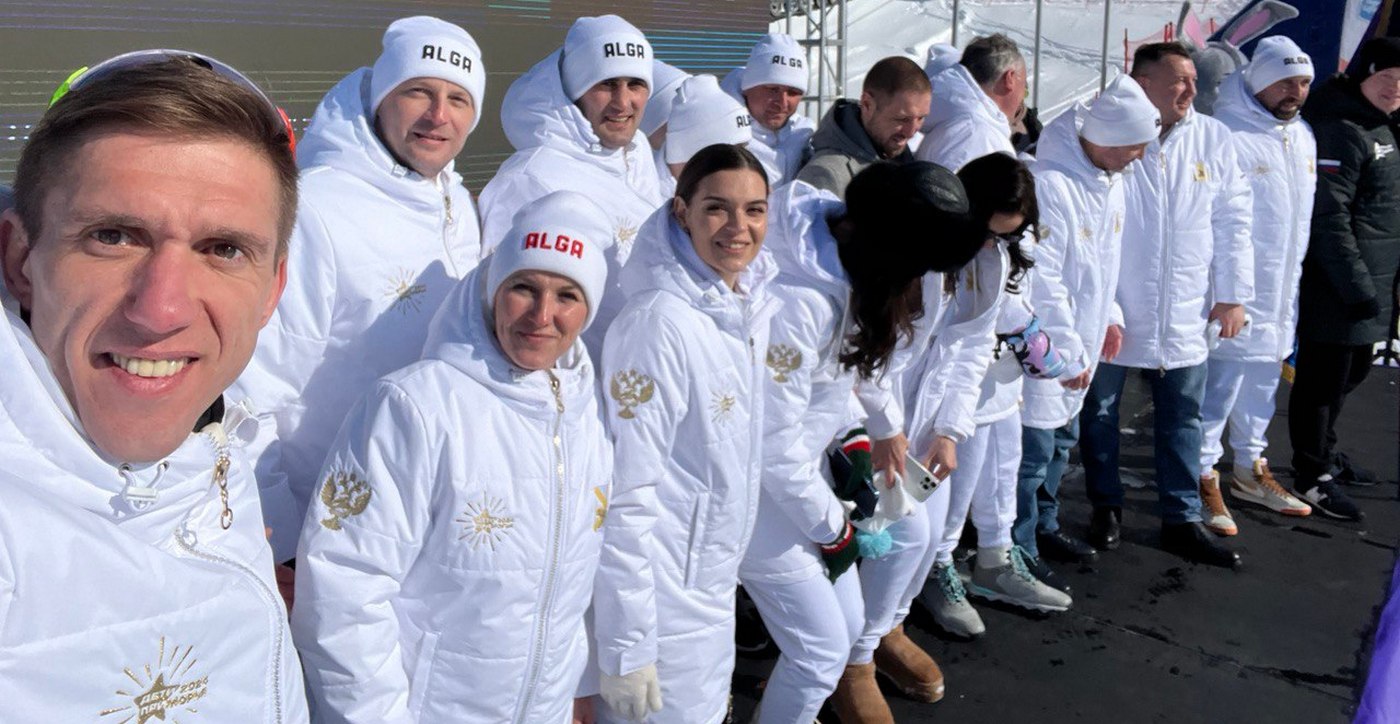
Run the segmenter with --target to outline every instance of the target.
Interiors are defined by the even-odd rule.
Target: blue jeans
[[[1079,420],[1074,418],[1067,424],[1054,430],[1022,427],[1022,455],[1018,473],[1016,517],[1012,530],[1012,541],[1034,557],[1039,558],[1036,533],[1052,533],[1059,528],[1058,517],[1059,503],[1057,495],[1061,480],[1069,459],[1069,453],[1078,438]]]
[[[1201,521],[1199,491],[1200,453],[1203,442],[1201,410],[1206,378],[1206,366],[1202,364],[1168,371],[1146,370],[1154,407],[1154,457],[1160,516],[1165,525]],[[1122,507],[1124,496],[1120,472],[1119,408],[1128,368],[1106,363],[1100,365],[1091,383],[1080,418],[1082,432],[1081,456],[1085,469],[1088,499],[1096,507]]]

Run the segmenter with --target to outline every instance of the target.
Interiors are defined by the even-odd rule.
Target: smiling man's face
[[[6,211],[0,223],[0,243],[6,285],[29,313],[32,334],[89,438],[107,457],[129,462],[149,462],[170,454],[188,437],[196,420],[244,369],[253,351],[259,331],[272,314],[285,283],[285,260],[278,255],[279,185],[271,162],[256,149],[238,140],[173,137],[116,131],[93,136],[70,154],[61,176],[45,194],[37,237],[31,239],[14,211]]]
[[[474,124],[478,110],[470,94],[461,86],[441,79],[421,77],[408,80],[398,86],[381,102],[376,115],[376,130],[380,138],[400,161],[424,177],[435,177],[460,153]]]
[[[622,148],[632,141],[639,126],[650,91],[646,81],[635,78],[612,78],[596,83],[575,102],[606,149]]]

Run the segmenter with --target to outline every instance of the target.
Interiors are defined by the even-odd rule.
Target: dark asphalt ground
[[[1057,565],[1074,587],[1075,604],[1067,613],[1041,616],[976,601],[988,629],[982,638],[969,642],[946,637],[917,605],[906,628],[944,667],[948,693],[940,704],[923,704],[903,698],[886,680],[881,682],[897,722],[1130,722],[1282,722],[1321,723],[1349,721],[1365,677],[1364,660],[1400,542],[1400,504],[1394,482],[1370,488],[1347,488],[1368,515],[1362,524],[1338,523],[1317,515],[1290,519],[1244,503],[1230,505],[1241,532],[1229,541],[1241,554],[1245,566],[1239,573],[1186,563],[1158,549],[1155,488],[1130,490],[1124,513],[1123,545],[1091,566]],[[1350,399],[1338,426],[1342,450],[1386,480],[1395,481],[1400,432],[1397,422],[1397,370],[1377,368]],[[1150,414],[1142,382],[1131,376],[1125,401],[1124,466],[1146,481],[1152,478]],[[739,658],[735,679],[735,722],[747,722],[756,704],[757,689],[774,660],[770,657]],[[1061,522],[1070,533],[1083,534],[1090,512],[1079,471],[1073,469],[1062,488]],[[1271,464],[1285,488],[1293,483],[1287,432],[1285,383],[1269,435]],[[837,721],[827,709],[821,721]]]

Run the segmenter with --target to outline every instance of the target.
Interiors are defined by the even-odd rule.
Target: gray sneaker
[[[985,631],[985,626],[976,610],[967,599],[967,594],[956,568],[951,564],[936,564],[931,576],[932,586],[926,587],[920,596],[921,601],[933,616],[937,624],[950,634],[970,638],[982,635]]]
[[[971,595],[990,600],[1003,602],[1037,611],[1065,611],[1072,605],[1072,598],[1066,593],[1042,583],[1027,568],[1024,551],[1018,546],[1011,548],[1009,564],[995,568],[987,569],[975,565],[968,590]]]

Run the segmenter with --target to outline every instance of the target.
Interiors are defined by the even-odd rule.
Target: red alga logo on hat
[[[523,249],[549,249],[583,259],[584,244],[582,240],[572,238],[563,234],[551,234],[547,232],[528,232],[525,238]]]

